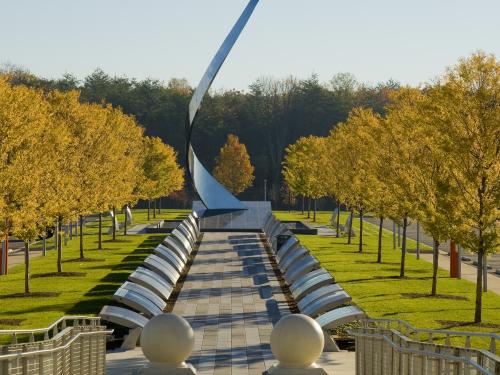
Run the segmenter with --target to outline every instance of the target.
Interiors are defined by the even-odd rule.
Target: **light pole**
[[[264,201],[267,201],[267,179],[264,179]]]

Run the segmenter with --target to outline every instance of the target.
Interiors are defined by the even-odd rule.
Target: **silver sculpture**
[[[204,97],[210,87],[218,72],[253,12],[259,0],[250,0],[248,4],[238,20],[231,30],[211,62],[194,93],[189,105],[186,126],[186,156],[188,168],[188,173],[195,189],[204,205],[210,210],[239,210],[246,209],[246,206],[217,181],[206,169],[199,160],[196,155],[191,144],[191,137],[193,126]]]

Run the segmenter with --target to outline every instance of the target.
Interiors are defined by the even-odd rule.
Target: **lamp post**
[[[267,201],[267,179],[264,179],[264,201]]]

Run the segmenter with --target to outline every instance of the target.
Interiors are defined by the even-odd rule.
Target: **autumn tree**
[[[500,231],[498,220],[500,213],[500,76],[500,62],[492,55],[479,52],[466,59],[461,59],[457,65],[449,70],[442,79],[430,88],[429,95],[431,105],[428,114],[442,136],[439,140],[439,146],[445,155],[447,172],[452,183],[450,188],[457,199],[453,200],[453,210],[455,217],[453,238],[469,250],[478,254],[475,312],[474,321],[481,322],[482,299],[482,285],[485,257],[489,254],[498,252]]]
[[[64,139],[64,133],[59,134],[57,126],[51,126],[50,107],[43,97],[42,93],[22,86],[12,87],[4,79],[0,79],[0,137],[2,141],[0,145],[0,230],[4,235],[12,233],[25,242],[25,293],[30,294],[29,274],[30,254],[29,246],[43,231],[42,223],[46,223],[47,209],[46,203],[51,201],[50,191],[44,188],[43,178],[48,169],[52,173],[57,173],[56,152],[51,141],[60,135]]]
[[[177,157],[176,153],[172,147],[163,143],[161,139],[157,137],[145,137],[143,144],[142,178],[139,182],[139,193],[141,197],[149,201],[164,196],[168,196],[173,193],[182,189],[184,182],[184,177],[183,172],[176,160]],[[148,205],[148,221],[149,219],[149,203]]]
[[[314,200],[314,215],[313,220],[316,221],[316,200],[326,195],[327,189],[327,184],[324,166],[326,162],[326,140],[321,137],[310,136],[300,138],[297,142],[287,147],[283,165],[282,174],[287,184],[293,192],[297,193]]]
[[[216,164],[213,171],[213,174],[216,179],[230,191],[235,194],[239,194],[248,188],[254,180],[254,168],[252,165],[245,145],[240,143],[239,138],[233,134],[229,134],[225,145],[220,149],[220,153],[216,160]]]
[[[359,252],[363,252],[363,216],[365,211],[369,208],[370,196],[376,194],[371,183],[373,171],[370,164],[373,144],[370,140],[372,135],[375,130],[380,119],[378,115],[375,115],[371,109],[355,108],[349,115],[348,119],[345,123],[341,123],[337,125],[330,135],[331,141],[330,140],[328,151],[330,155],[330,162],[327,167],[331,169],[330,176],[338,174],[340,178],[336,187],[337,193],[348,206],[355,209],[359,212],[360,220],[359,247]]]

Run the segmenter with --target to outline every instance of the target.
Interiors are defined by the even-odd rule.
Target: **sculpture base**
[[[162,364],[151,364],[144,367],[138,371],[138,375],[196,375],[197,373],[195,368],[191,364],[187,364],[185,362],[176,365]]]
[[[197,213],[200,218],[200,222],[201,230],[205,232],[261,232],[267,217],[271,212],[271,203],[267,201],[246,201],[242,203],[248,208],[244,210],[208,210],[201,201],[193,201],[193,210]]]
[[[329,375],[326,371],[314,363],[310,366],[305,368],[296,368],[284,367],[279,364],[277,364],[270,367],[267,371],[263,372],[263,375]]]

